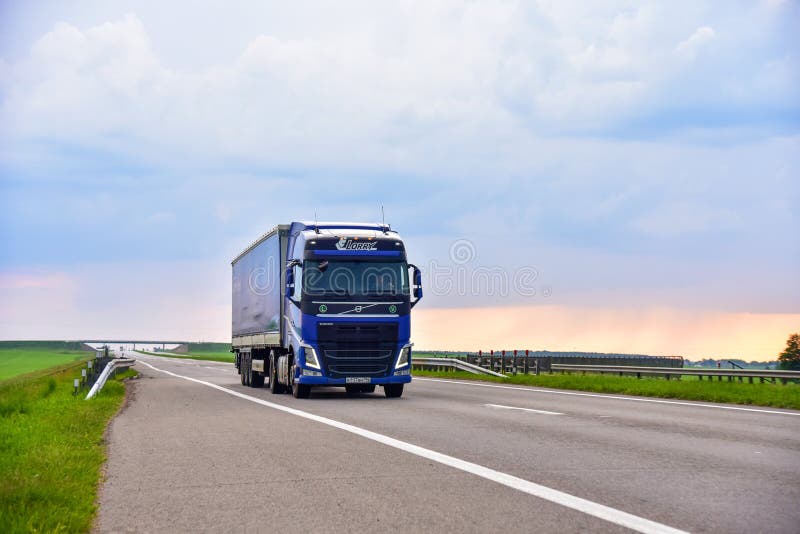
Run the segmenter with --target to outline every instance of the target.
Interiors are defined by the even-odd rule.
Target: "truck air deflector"
[[[391,250],[393,251],[379,250],[313,250],[313,256],[372,256],[395,257],[401,257],[403,251]]]

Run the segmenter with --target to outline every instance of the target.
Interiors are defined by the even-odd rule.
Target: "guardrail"
[[[494,351],[480,352],[461,355],[447,356],[439,356],[438,359],[446,358],[460,360],[487,369],[506,374],[527,374],[532,373],[536,374],[552,372],[551,365],[576,365],[627,366],[660,367],[664,368],[683,367],[684,361],[682,357],[658,357],[636,356],[627,357],[599,355],[583,357],[559,355],[564,353],[547,353],[523,351]]]
[[[485,374],[500,377],[506,377],[503,374],[460,360],[452,358],[432,358],[412,357],[412,367],[448,367],[473,373],[474,374]]]
[[[654,375],[663,376],[667,379],[684,375],[697,375],[701,380],[705,375],[710,381],[716,376],[721,381],[723,377],[728,377],[729,382],[738,379],[741,383],[745,377],[752,383],[754,378],[759,378],[762,383],[766,379],[774,382],[779,379],[784,381],[789,380],[800,380],[800,371],[777,370],[739,369],[703,368],[675,368],[632,366],[576,365],[564,364],[551,364],[552,371],[571,372],[615,373],[621,376],[625,374],[635,374],[639,379],[643,375]]]
[[[550,364],[612,365],[619,365],[663,367],[684,367],[684,359],[679,356],[657,356],[592,353],[583,353],[517,350],[496,350],[481,351],[458,354],[433,354],[433,357],[456,358],[478,365],[486,367],[491,363],[493,369],[502,365],[510,366],[515,365],[518,369],[525,367],[532,368],[536,361],[541,371],[548,370]]]
[[[762,383],[766,380],[775,383],[778,379],[785,383],[789,380],[800,380],[800,371],[776,370],[703,368],[600,365],[552,364],[542,371],[553,373],[555,371],[566,372],[597,373],[601,374],[610,373],[621,375],[634,375],[638,378],[645,376],[663,376],[668,380],[692,375],[697,376],[702,381],[704,376],[711,380],[716,376],[720,382],[725,376],[730,381],[737,380],[742,383],[745,378],[752,384],[757,377]],[[428,358],[414,357],[411,366],[421,368],[448,368],[466,371],[476,374],[486,374],[503,378],[507,375],[455,358]],[[512,367],[502,361],[498,363],[494,362],[486,362],[493,367],[512,372]],[[537,370],[531,368],[525,368],[514,366],[513,373],[528,374]]]
[[[112,371],[119,369],[128,368],[135,363],[135,359],[127,359],[117,358],[111,360],[105,367],[87,395],[86,400],[90,399],[100,391],[104,385]]]

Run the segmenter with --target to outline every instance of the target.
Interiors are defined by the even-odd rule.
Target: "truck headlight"
[[[399,369],[405,367],[409,365],[410,359],[411,349],[412,345],[406,345],[401,349],[395,364],[395,369]]]
[[[305,365],[309,367],[317,369],[321,369],[321,364],[320,366],[319,360],[313,347],[309,345],[301,345],[304,351]]]

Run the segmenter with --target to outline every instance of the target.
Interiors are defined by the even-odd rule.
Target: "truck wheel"
[[[240,380],[242,386],[246,385],[246,377],[244,363],[244,358],[240,356],[240,362],[238,368],[238,369],[240,376]]]
[[[401,384],[386,384],[384,387],[385,396],[388,398],[398,398],[402,396],[404,384],[400,383]]]
[[[276,358],[274,352],[271,352],[269,362],[270,367],[269,371],[270,375],[269,382],[269,388],[272,394],[282,394],[285,390],[284,385],[278,383],[277,376],[277,371]]]
[[[242,358],[241,366],[242,384],[246,386],[250,386],[250,380],[251,370],[250,357],[249,353],[245,353],[247,354]]]
[[[311,386],[306,384],[302,384],[295,382],[292,386],[292,393],[295,398],[301,399],[309,398],[310,394]]]

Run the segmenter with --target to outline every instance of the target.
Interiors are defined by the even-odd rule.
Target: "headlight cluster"
[[[401,349],[399,354],[395,365],[395,369],[399,369],[408,366],[410,362],[411,345],[406,345]]]
[[[300,345],[304,352],[305,364],[306,366],[317,369],[321,369],[321,364],[320,366],[319,360],[313,347],[309,345]]]

